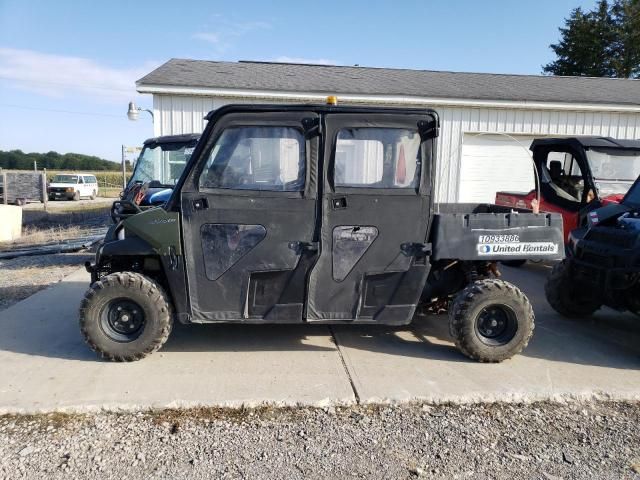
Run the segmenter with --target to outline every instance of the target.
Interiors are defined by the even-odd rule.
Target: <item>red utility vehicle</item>
[[[569,138],[546,138],[534,140],[530,146],[535,166],[535,189],[527,193],[509,192],[496,192],[496,204],[516,208],[532,208],[532,202],[540,193],[539,210],[543,212],[557,212],[562,214],[565,239],[566,244],[570,232],[585,223],[588,212],[610,203],[619,203],[640,173],[640,140],[620,140],[603,137],[571,137]]]

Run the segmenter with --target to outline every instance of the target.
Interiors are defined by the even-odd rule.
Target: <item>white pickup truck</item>
[[[73,173],[69,174],[57,174],[47,188],[49,200],[66,199],[71,199],[75,201],[80,200],[81,197],[87,197],[93,200],[97,197],[98,191],[98,184],[95,175],[83,173]]]

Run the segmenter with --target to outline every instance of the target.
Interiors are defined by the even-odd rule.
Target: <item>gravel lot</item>
[[[0,260],[0,311],[59,281],[79,268],[85,261],[93,258],[95,254],[85,253],[74,253],[19,257],[7,260]]]
[[[592,403],[587,404],[568,404],[433,406],[419,405],[310,409],[199,410],[128,414],[107,413],[81,416],[49,415],[0,417],[0,478],[118,478],[137,479],[160,478],[421,478],[596,479],[640,479],[640,404]]]

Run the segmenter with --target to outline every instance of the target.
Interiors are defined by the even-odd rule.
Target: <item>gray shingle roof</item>
[[[581,77],[561,77],[476,73],[464,73],[418,70],[251,62],[223,62],[177,59],[172,59],[137,81],[137,87],[152,86],[193,87],[297,92],[302,93],[391,95],[436,98],[476,100],[497,100],[630,105],[640,105],[640,80]]]

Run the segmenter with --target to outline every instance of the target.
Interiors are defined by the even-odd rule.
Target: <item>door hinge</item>
[[[302,120],[302,124],[305,131],[305,137],[308,139],[322,134],[322,125],[320,120],[320,116],[315,118],[305,118]]]
[[[428,121],[422,120],[418,121],[418,128],[420,136],[423,141],[428,139],[435,138],[439,136],[439,123],[437,119],[433,118],[432,120]]]

